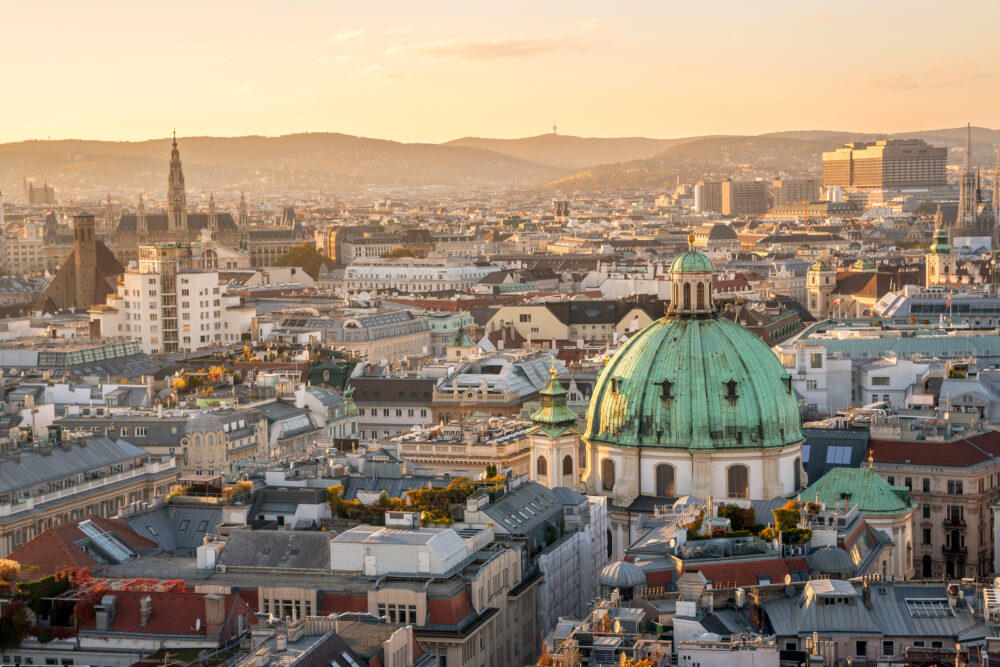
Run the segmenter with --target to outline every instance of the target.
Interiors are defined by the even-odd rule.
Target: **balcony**
[[[945,529],[960,528],[966,528],[966,522],[964,518],[954,517],[946,517],[943,521],[943,526]]]
[[[968,552],[967,546],[958,546],[946,544],[942,546],[942,553],[946,556],[966,556]]]

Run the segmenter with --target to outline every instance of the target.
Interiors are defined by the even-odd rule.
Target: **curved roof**
[[[605,566],[602,570],[599,577],[599,583],[602,585],[617,588],[633,588],[637,586],[645,586],[647,582],[644,572],[636,565],[627,561],[615,561]]]
[[[856,567],[850,555],[842,548],[829,545],[818,548],[808,556],[810,567],[824,574],[838,574],[848,572],[854,572]]]
[[[690,250],[674,258],[669,269],[670,273],[687,272],[713,272],[713,267],[709,259],[703,254],[694,250]]]
[[[717,449],[752,450],[787,447],[804,441],[796,397],[791,387],[791,378],[778,359],[762,340],[738,323],[712,315],[699,316],[671,316],[657,320],[632,337],[606,365],[597,379],[588,409],[586,439],[615,446],[707,450]]]
[[[214,414],[210,412],[203,412],[196,415],[188,421],[185,427],[186,434],[201,433],[213,433],[223,430],[223,426],[221,420]]]
[[[857,505],[859,511],[864,515],[898,515],[912,511],[916,507],[909,500],[907,487],[894,487],[868,466],[858,468],[842,467],[833,468],[802,492],[801,497],[806,500],[815,500],[833,506],[843,502],[845,496],[851,506]]]
[[[736,231],[730,225],[723,223],[714,223],[714,224],[702,226],[696,233],[700,235],[704,234],[707,239],[712,240],[734,240],[738,241],[739,237]]]

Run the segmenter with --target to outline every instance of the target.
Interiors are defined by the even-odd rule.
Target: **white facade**
[[[340,294],[391,290],[406,293],[421,293],[452,290],[461,291],[469,290],[481,279],[497,269],[491,265],[481,266],[470,260],[447,258],[433,258],[423,259],[413,258],[356,260],[345,269]]]
[[[795,391],[810,412],[818,412],[831,414],[851,406],[853,385],[852,370],[852,362],[850,358],[827,356],[825,346],[793,344],[773,348],[792,378],[792,384]]]
[[[361,525],[344,532],[330,541],[331,571],[363,571],[366,576],[379,576],[391,573],[413,572],[418,573],[443,574],[460,563],[468,554],[466,543],[455,530],[434,528],[403,529],[366,525]]]
[[[192,351],[214,345],[236,345],[245,335],[250,335],[255,308],[241,306],[239,297],[225,295],[217,271],[200,268],[200,261],[193,258],[190,246],[141,246],[139,267],[131,266],[125,273],[116,294],[108,296],[105,305],[91,308],[91,320],[99,322],[101,336],[119,336],[138,340],[144,353],[165,353],[181,351]]]

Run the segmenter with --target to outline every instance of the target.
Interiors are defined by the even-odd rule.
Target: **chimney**
[[[151,597],[148,595],[140,599],[139,608],[140,606],[140,627],[146,627],[152,614]]]
[[[205,604],[205,632],[207,637],[217,636],[221,632],[225,614],[225,599],[222,595],[216,594],[208,594],[204,596]]]
[[[115,616],[116,609],[115,608],[116,596],[106,595],[101,598],[101,603],[95,606],[95,625],[97,630],[101,631],[105,631],[109,630]]]

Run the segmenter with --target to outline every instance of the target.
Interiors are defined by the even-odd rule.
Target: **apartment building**
[[[915,576],[926,578],[985,576],[994,570],[995,538],[991,506],[1000,496],[1000,431],[988,431],[942,442],[872,439],[869,444],[874,469],[892,485],[910,488],[910,499],[915,503],[913,561]]]
[[[147,503],[166,495],[180,476],[180,469],[172,457],[157,461],[147,452],[122,440],[114,441],[103,436],[84,441],[66,442],[60,446],[13,453],[4,457],[0,466],[0,558],[56,524],[92,514],[102,517],[115,516],[121,508],[140,503]]]
[[[366,292],[424,293],[470,290],[480,279],[497,269],[491,264],[482,264],[470,259],[450,258],[408,258],[380,259],[359,259],[350,263],[344,270],[343,283],[339,291],[343,294]]]
[[[191,351],[215,345],[231,345],[249,339],[255,308],[241,305],[239,297],[226,295],[217,270],[203,268],[201,257],[196,257],[192,245],[167,244],[155,246],[141,246],[138,266],[126,271],[116,293],[107,297],[106,304],[91,307],[91,320],[97,323],[101,335],[133,338],[140,341],[143,353]]]

